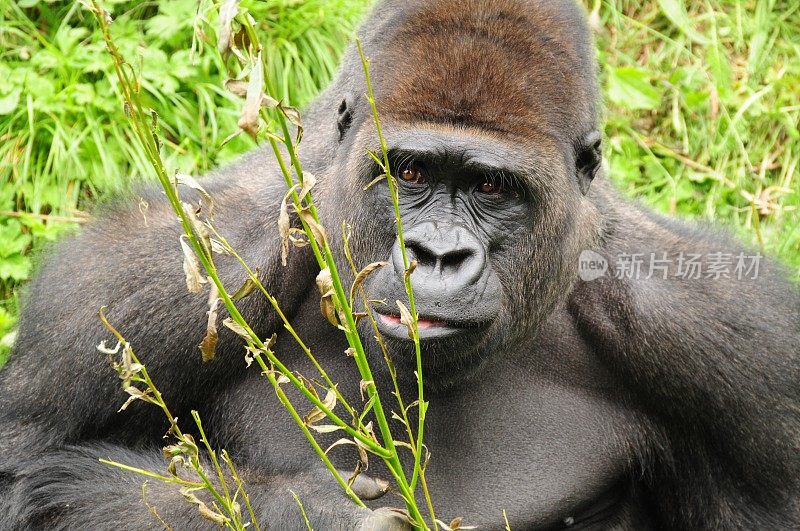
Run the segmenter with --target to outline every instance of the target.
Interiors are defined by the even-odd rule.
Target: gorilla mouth
[[[418,320],[418,327],[419,335],[421,340],[432,339],[439,339],[458,335],[469,331],[473,331],[480,326],[475,323],[455,322],[444,320],[431,316],[421,316]],[[381,333],[393,338],[400,339],[409,340],[408,329],[405,324],[401,323],[401,318],[398,314],[383,313],[373,310],[376,317],[376,322]]]

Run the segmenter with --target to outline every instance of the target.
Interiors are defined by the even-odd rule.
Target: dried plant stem
[[[304,434],[316,453],[341,487],[354,502],[362,508],[367,507],[353,491],[348,483],[341,475],[332,463],[325,452],[316,441],[313,435],[288,398],[278,382],[274,375],[274,371],[269,369],[261,355],[256,355],[254,358],[266,375],[273,387],[279,400],[289,412]]]
[[[256,531],[261,531],[261,530],[243,483],[233,462],[226,450],[222,449],[222,458],[228,467],[233,478],[234,482],[237,486],[237,494],[241,494],[249,513],[253,525]]]
[[[129,112],[134,131],[146,152],[173,210],[177,215],[197,257],[217,289],[222,300],[232,319],[246,331],[254,345],[265,353],[273,365],[308,399],[334,422],[376,454],[383,457],[389,453],[370,438],[355,430],[326,407],[318,397],[307,389],[303,383],[287,368],[283,365],[250,328],[227,292],[218,275],[209,252],[201,243],[180,201],[174,184],[170,179],[161,159],[154,133],[146,124],[147,118],[134,83],[127,73],[128,66],[117,49],[110,34],[108,15],[94,0],[92,6],[108,49],[112,57],[124,100]],[[317,451],[321,451],[296,411],[292,408],[290,412]],[[326,465],[340,484],[347,485],[325,456]],[[363,503],[348,486],[345,491],[358,504],[363,507]],[[219,501],[221,498],[209,481],[209,490]],[[172,418],[164,403],[160,400],[163,410]]]
[[[176,476],[172,478],[115,462],[101,459],[101,462],[123,469],[135,472],[167,482],[180,484],[185,487],[202,488],[209,492],[215,499],[219,506],[227,515],[226,525],[234,529],[240,529],[244,527],[228,493],[224,477],[212,451],[212,458],[217,469],[219,481],[224,491],[222,495],[213,484],[200,463],[198,453],[189,454],[190,464],[202,481],[201,483],[184,481]],[[126,349],[133,363],[138,367],[135,378],[146,386],[152,397],[147,400],[160,408],[164,413],[170,425],[169,431],[179,442],[190,441],[192,439],[183,433],[177,423],[176,418],[172,415],[159,390],[152,380],[146,368],[137,357],[134,350],[119,331],[106,319],[104,312],[104,308],[100,308],[99,315],[101,322],[117,339],[118,343]],[[197,413],[193,412],[204,443],[210,451],[210,446],[202,430]]]
[[[333,390],[337,398],[337,402],[342,404],[351,416],[358,419],[358,415],[354,409],[347,401],[338,389],[338,388],[313,354],[310,349],[300,337],[282,310],[277,300],[263,285],[257,275],[237,252],[217,230],[214,226],[209,224],[208,226],[226,250],[229,253],[236,258],[245,270],[249,279],[269,301],[283,323],[284,327],[289,333],[314,366],[329,388]]]

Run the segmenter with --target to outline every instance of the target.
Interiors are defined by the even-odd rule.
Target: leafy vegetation
[[[623,1],[604,3],[592,17],[598,28],[599,58],[605,80],[607,152],[612,177],[626,193],[668,213],[730,225],[745,241],[785,260],[796,280],[800,280],[800,129],[800,2],[767,0],[691,2],[688,13],[680,0]]]
[[[800,281],[800,2],[792,0],[710,0],[685,4],[679,0],[586,0],[597,34],[606,103],[606,153],[612,177],[626,193],[668,213],[726,224],[753,245],[780,257]],[[21,0],[0,3],[0,364],[13,339],[20,287],[31,275],[37,253],[44,245],[85,222],[89,205],[109,193],[124,191],[149,171],[146,156],[130,133],[109,57],[91,16],[77,2]],[[104,3],[114,16],[112,34],[123,55],[133,60],[147,105],[157,109],[163,138],[162,156],[169,171],[198,175],[254,146],[247,134],[222,143],[237,128],[241,100],[223,90],[224,71],[210,39],[195,38],[194,25],[217,24],[210,0],[163,0],[144,2],[112,0]],[[241,3],[254,15],[275,93],[302,107],[332,75],[340,53],[370,0],[245,0]]]

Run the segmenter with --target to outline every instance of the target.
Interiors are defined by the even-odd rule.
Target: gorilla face
[[[584,236],[578,218],[582,195],[578,181],[580,164],[597,166],[596,158],[586,156],[587,149],[575,150],[559,144],[558,139],[543,136],[528,140],[509,140],[477,130],[426,124],[391,124],[385,127],[391,167],[399,187],[399,201],[408,258],[418,263],[411,277],[419,318],[419,331],[427,382],[433,386],[446,385],[474,372],[490,353],[511,345],[521,337],[529,337],[568,289]],[[414,365],[413,347],[395,301],[406,301],[403,260],[395,232],[394,213],[387,184],[380,182],[365,189],[382,171],[366,154],[367,147],[375,151],[373,130],[365,125],[354,145],[366,146],[352,151],[349,166],[360,178],[342,194],[343,213],[357,212],[353,226],[360,227],[351,242],[359,265],[381,260],[389,264],[371,275],[364,284],[368,298],[377,301],[372,310],[379,329],[399,365]],[[366,344],[374,344],[372,323],[362,319],[361,332]],[[549,248],[564,249],[561,253],[541,252]]]
[[[364,43],[367,54],[374,52],[372,78],[393,174],[398,181],[401,212],[409,258],[418,262],[411,279],[415,294],[427,383],[441,385],[473,372],[483,359],[534,335],[574,281],[578,254],[593,243],[597,233],[597,213],[584,197],[600,163],[593,66],[587,33],[560,35],[552,20],[584,18],[577,5],[563,12],[546,3],[534,9],[522,9],[514,2],[477,2],[493,32],[487,35],[475,29],[475,18],[457,2],[444,0],[433,5],[421,1],[403,11],[404,23],[397,20],[381,29],[382,43],[370,49],[369,37]],[[378,326],[399,363],[414,363],[413,349],[395,301],[406,301],[403,265],[395,233],[394,212],[386,183],[364,188],[382,172],[366,152],[380,153],[367,99],[345,96],[338,108],[338,150],[328,182],[335,212],[326,226],[339,228],[343,220],[354,227],[351,243],[357,267],[381,260],[390,264],[370,276],[364,286],[370,299],[386,302],[373,306]],[[366,344],[374,343],[371,323],[363,319],[360,328]],[[363,83],[353,80],[352,94],[364,94]]]

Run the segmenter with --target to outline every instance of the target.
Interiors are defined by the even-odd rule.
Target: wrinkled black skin
[[[546,23],[529,31],[571,29],[584,85],[537,91],[535,97],[558,114],[550,136],[509,136],[449,114],[403,121],[386,112],[385,130],[398,171],[410,153],[427,170],[425,185],[401,184],[401,208],[411,256],[420,262],[412,277],[421,316],[466,327],[453,337],[423,338],[423,365],[430,403],[425,441],[432,454],[427,477],[440,519],[464,516],[466,523],[499,530],[504,509],[514,529],[672,529],[789,529],[799,527],[800,295],[773,263],[762,263],[757,280],[680,280],[604,278],[587,283],[577,279],[577,253],[586,248],[612,258],[622,253],[739,252],[743,246],[716,232],[665,218],[618,197],[600,171],[592,47],[582,12],[569,2],[545,4],[504,0],[493,3],[526,14],[541,9]],[[241,341],[222,329],[215,361],[203,364],[197,347],[205,328],[206,297],[186,292],[178,240],[180,229],[159,191],[142,193],[150,205],[145,218],[133,202],[118,202],[76,238],[64,242],[45,261],[27,297],[14,355],[0,375],[0,529],[105,529],[162,527],[142,501],[141,477],[98,463],[99,456],[151,470],[165,469],[160,449],[167,425],[157,408],[138,403],[117,414],[126,397],[97,344],[108,337],[96,317],[100,306],[133,344],[183,427],[189,427],[189,410],[198,409],[214,445],[227,448],[238,462],[259,519],[277,529],[302,529],[302,520],[287,488],[299,494],[315,529],[381,529],[389,520],[356,507],[343,496],[257,370],[245,368]],[[391,262],[364,283],[370,298],[386,298],[376,311],[396,314],[393,300],[405,300],[386,183],[363,189],[377,173],[364,148],[377,149],[365,100],[360,63],[351,48],[336,80],[305,113],[306,131],[301,157],[319,180],[314,192],[334,246],[341,249],[341,221],[353,224],[351,245],[357,263]],[[359,403],[358,376],[342,335],[320,316],[313,259],[307,249],[292,249],[288,267],[281,267],[276,213],[285,188],[270,154],[261,149],[208,177],[204,184],[216,201],[216,224],[252,267],[260,266],[264,281],[350,402]],[[395,29],[426,25],[418,10],[447,1],[382,3],[360,32],[373,64],[379,101],[386,97],[399,63],[386,63]],[[253,295],[239,303],[243,313],[262,338],[278,332],[276,351],[287,364],[310,376],[315,373],[262,296]],[[146,500],[176,530],[209,527],[172,486],[149,480]],[[408,404],[415,395],[411,342],[386,333]],[[520,185],[499,196],[482,197],[474,187],[500,167]],[[394,404],[366,319],[360,326],[385,404]],[[245,277],[233,259],[219,256],[217,263],[226,285],[237,287]],[[331,454],[338,467],[351,469],[357,457],[344,446]],[[547,34],[542,40],[558,58],[565,43]],[[391,492],[369,506],[402,506]],[[387,478],[378,460],[372,459],[368,475]],[[286,385],[300,411],[309,406]],[[563,92],[562,106],[547,100]],[[322,436],[323,445],[341,436]]]

